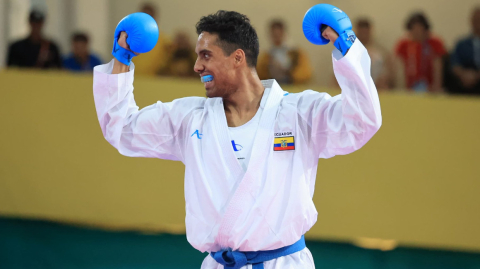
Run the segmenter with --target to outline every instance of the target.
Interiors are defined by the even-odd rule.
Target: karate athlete
[[[343,11],[329,5],[317,5],[306,13],[303,28],[308,39],[319,44],[334,42],[333,69],[343,94],[334,97],[310,90],[294,94],[284,92],[275,80],[260,81],[255,69],[259,48],[257,34],[247,17],[236,12],[222,11],[201,18],[196,27],[198,38],[196,46],[197,60],[193,68],[203,80],[207,97],[187,97],[164,103],[160,101],[139,111],[133,96],[134,64],[129,60],[139,52],[149,51],[145,47],[149,42],[150,21],[140,16],[129,15],[117,25],[113,52],[114,58],[110,63],[96,67],[94,73],[94,97],[99,120],[104,137],[123,155],[135,157],[148,157],[182,161],[185,165],[186,230],[188,242],[200,251],[209,253],[202,263],[203,269],[238,268],[314,268],[313,256],[305,246],[304,235],[317,221],[317,212],[312,201],[316,176],[318,159],[348,154],[362,147],[382,125],[378,95],[370,74],[370,59],[365,48],[353,34],[350,21]]]

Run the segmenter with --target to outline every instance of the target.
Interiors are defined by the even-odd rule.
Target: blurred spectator
[[[356,21],[354,31],[357,37],[366,48],[371,59],[371,76],[378,90],[384,90],[393,88],[394,84],[394,69],[392,55],[385,49],[375,42],[372,32],[373,27],[369,18],[361,18]],[[333,74],[331,84],[333,86],[339,88],[338,82]]]
[[[359,18],[356,23],[354,31],[357,37],[362,43],[366,48],[371,59],[371,76],[374,81],[376,86],[378,90],[385,89],[390,89],[393,87],[394,73],[392,56],[388,52],[388,51],[375,42],[373,38],[372,29],[373,27],[371,21],[367,18]]]
[[[456,80],[449,90],[453,93],[474,94],[480,94],[480,7],[476,7],[472,14],[471,20],[472,34],[458,42],[451,56],[452,71]]]
[[[405,26],[408,32],[407,37],[400,40],[396,46],[395,52],[403,64],[404,68],[404,73],[405,85],[408,89],[416,91],[423,91],[438,92],[442,91],[442,82],[443,78],[442,69],[443,68],[442,57],[447,53],[441,40],[433,36],[430,31],[430,24],[423,13],[414,13],[409,18]]]
[[[167,62],[171,47],[170,42],[164,33],[160,32],[158,40],[156,46],[152,50],[147,53],[140,54],[133,59],[135,66],[135,74],[146,75],[153,76],[158,74],[161,70],[165,68]],[[151,3],[145,3],[141,6],[140,11],[148,14],[153,17],[156,21],[160,26],[158,14],[156,7]]]
[[[63,67],[68,70],[73,71],[92,71],[95,66],[102,64],[100,58],[89,51],[89,40],[88,36],[84,33],[80,32],[73,34],[71,39],[72,51],[63,61]]]
[[[54,42],[49,40],[44,37],[42,31],[45,20],[45,14],[37,10],[32,10],[29,15],[29,20],[30,32],[29,36],[24,39],[11,44],[8,50],[7,62],[7,66],[10,67],[47,68],[61,68],[61,56],[58,47]]]
[[[258,74],[261,79],[276,79],[279,83],[288,84],[299,84],[308,82],[311,77],[312,69],[308,57],[304,51],[298,48],[287,46],[285,42],[286,36],[286,29],[284,22],[280,20],[273,20],[270,24],[270,35],[272,46],[268,52],[264,52],[260,55],[257,66],[257,70]]]
[[[164,68],[160,72],[161,75],[175,76],[184,77],[198,77],[198,74],[194,71],[193,67],[195,64],[197,56],[188,36],[185,32],[179,32],[175,35],[172,47],[172,51],[168,61]]]

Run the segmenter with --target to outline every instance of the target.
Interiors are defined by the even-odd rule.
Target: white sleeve
[[[140,110],[134,101],[133,88],[134,67],[133,63],[130,72],[112,75],[113,61],[104,65],[96,66],[94,70],[94,76],[93,91],[98,119],[105,139],[119,151],[122,155],[134,157],[148,157],[183,161],[182,146],[182,123],[188,122],[188,117],[194,109],[203,108],[205,98],[193,97],[178,99],[168,103],[157,102]]]
[[[345,57],[335,48],[332,56],[334,72],[342,91],[340,95],[332,97],[330,95],[309,90],[302,93],[297,97],[297,110],[308,126],[311,136],[313,147],[320,158],[327,158],[335,156],[348,154],[362,147],[380,128],[382,121],[380,106],[377,90],[370,75],[370,58],[365,48],[357,38]]]

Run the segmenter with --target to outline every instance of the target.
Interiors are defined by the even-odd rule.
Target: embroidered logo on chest
[[[295,144],[294,137],[291,132],[282,132],[278,133],[275,133],[273,149],[275,150],[273,151],[295,150]]]

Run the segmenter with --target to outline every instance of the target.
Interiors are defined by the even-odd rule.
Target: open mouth
[[[201,77],[201,80],[204,84],[205,88],[206,88],[210,87],[213,83],[214,78],[213,77],[212,75],[206,75]]]

